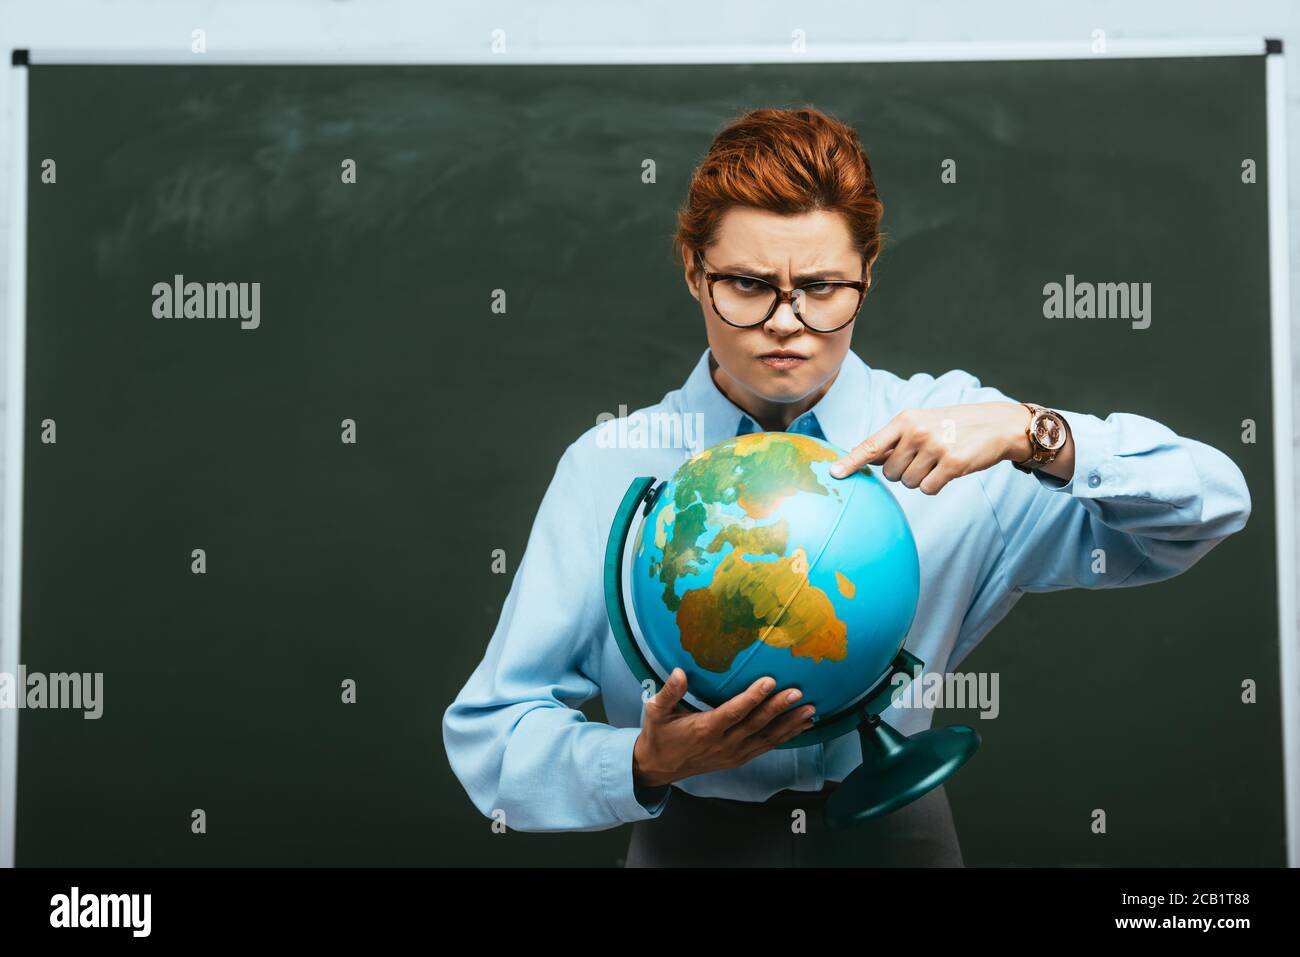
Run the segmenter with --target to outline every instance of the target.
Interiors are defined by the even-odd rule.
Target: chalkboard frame
[[[801,50],[791,46],[603,47],[491,52],[485,49],[431,49],[414,55],[409,49],[344,50],[215,50],[198,55],[186,50],[13,50],[13,169],[8,308],[4,342],[6,367],[5,462],[0,554],[0,673],[17,675],[20,659],[21,577],[26,375],[27,190],[29,186],[27,66],[32,64],[97,65],[171,64],[215,67],[231,64],[291,65],[458,64],[690,64],[816,62],[949,62],[1150,57],[1264,56],[1267,129],[1270,324],[1275,488],[1294,490],[1294,471],[1289,280],[1285,119],[1285,67],[1281,40],[1256,38],[1188,40],[1107,40],[1103,36],[1071,43],[992,44],[988,43],[816,45]],[[1296,535],[1294,494],[1277,496],[1276,509],[1276,564],[1279,622],[1285,623],[1280,638],[1287,859],[1290,866],[1300,866],[1300,629],[1296,628]],[[17,774],[17,710],[0,707],[0,866],[13,867],[15,858]]]

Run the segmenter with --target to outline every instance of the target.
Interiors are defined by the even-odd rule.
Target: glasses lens
[[[855,287],[825,283],[820,283],[801,288],[794,295],[794,305],[797,313],[811,329],[822,331],[832,331],[846,324],[852,319],[859,302],[859,293]],[[773,288],[757,280],[743,277],[720,278],[714,285],[713,294],[716,311],[727,321],[738,326],[754,325],[764,320],[778,295]]]
[[[713,287],[713,299],[716,310],[727,322],[742,326],[755,324],[763,320],[776,298],[776,292],[773,288],[753,279],[741,277],[730,277],[717,280]]]
[[[814,284],[797,291],[794,297],[796,310],[809,327],[818,330],[833,330],[847,323],[853,316],[859,301],[858,289],[850,286],[829,284]]]

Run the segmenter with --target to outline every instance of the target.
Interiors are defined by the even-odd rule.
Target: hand
[[[811,705],[787,711],[803,695],[795,688],[769,697],[776,683],[770,676],[757,680],[747,689],[711,711],[691,712],[675,710],[688,688],[685,674],[679,667],[673,671],[663,688],[646,703],[643,727],[635,743],[633,757],[633,775],[636,786],[657,787],[698,774],[740,766],[811,728],[814,709]]]
[[[1021,462],[1032,454],[1027,432],[1031,416],[1025,405],[1008,402],[991,402],[901,411],[885,426],[831,466],[831,475],[841,478],[869,464],[882,464],[882,472],[886,478],[931,495],[936,494],[952,479],[988,468],[1005,459]]]

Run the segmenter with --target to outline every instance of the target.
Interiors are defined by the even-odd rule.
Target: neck
[[[815,405],[834,383],[839,374],[839,370],[816,391],[793,402],[784,403],[767,400],[748,389],[727,374],[718,364],[710,351],[709,358],[710,374],[719,391],[754,420],[763,431],[786,431],[793,422]]]

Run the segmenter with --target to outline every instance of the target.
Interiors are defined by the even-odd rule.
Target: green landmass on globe
[[[815,462],[831,462],[839,458],[831,448],[798,433],[751,433],[698,454],[679,471],[671,500],[658,510],[651,533],[662,558],[648,562],[649,574],[663,585],[661,601],[675,615],[683,646],[701,668],[718,673],[727,672],[740,652],[757,641],[815,661],[843,661],[847,654],[847,628],[825,591],[808,583],[809,558],[803,547],[788,549],[789,529],[785,519],[755,525],[774,514],[785,500],[799,493],[843,497],[835,479],[821,479],[812,467]],[[676,595],[677,580],[700,572],[705,558],[729,544],[734,547],[720,561],[708,584]],[[840,596],[852,601],[857,587],[837,568],[834,572]],[[644,551],[645,524],[637,534],[636,552]],[[745,556],[769,556],[776,560],[751,560]]]

